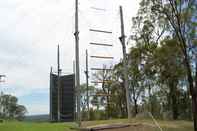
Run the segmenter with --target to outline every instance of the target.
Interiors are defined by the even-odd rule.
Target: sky
[[[0,2],[0,15],[1,19],[0,26],[0,61],[0,74],[6,75],[5,82],[0,84],[0,91],[17,96],[19,100],[19,104],[22,104],[26,106],[28,111],[28,115],[43,114],[49,113],[49,78],[50,68],[52,65],[54,72],[56,69],[57,45],[60,45],[61,68],[65,74],[69,74],[73,72],[73,61],[75,58],[74,48],[75,50],[74,31],[74,9],[75,0],[2,0]],[[119,5],[123,6],[125,22],[125,30],[127,37],[131,31],[132,17],[136,15],[139,5],[139,0],[79,0],[79,27],[80,35],[79,33],[80,43],[80,75],[81,83],[85,83],[85,77],[84,73],[85,67],[85,50],[88,49],[89,55],[97,55],[112,56],[115,58],[109,61],[90,59],[89,64],[90,67],[102,67],[104,63],[108,66],[118,63],[122,56],[122,49],[118,38],[120,33]],[[91,46],[89,42],[97,42],[113,44],[112,48],[107,48]],[[112,31],[112,34],[102,34],[94,33],[89,31],[90,28]],[[100,8],[104,10],[96,10],[92,8]]]

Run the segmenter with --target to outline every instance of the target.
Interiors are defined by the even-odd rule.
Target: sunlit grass
[[[74,127],[75,125],[72,123],[38,123],[30,122],[32,123],[28,122],[4,122],[6,123],[1,123],[0,126],[0,131],[71,131],[70,127]]]

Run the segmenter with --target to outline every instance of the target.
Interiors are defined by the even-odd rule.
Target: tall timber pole
[[[121,37],[119,38],[122,45],[123,55],[123,63],[124,69],[123,67],[124,71],[124,84],[126,92],[126,99],[127,107],[128,119],[130,122],[131,118],[130,105],[129,92],[128,77],[128,73],[127,75],[128,69],[127,62],[126,58],[127,59],[126,49],[125,38],[124,26],[123,13],[122,6],[120,6],[120,14],[121,30]]]
[[[75,63],[76,67],[76,81],[77,97],[77,121],[79,126],[81,126],[81,113],[80,108],[81,104],[80,97],[81,99],[80,83],[80,79],[79,64],[79,37],[78,22],[78,0],[75,0],[75,34],[74,32],[75,40],[75,53],[76,65]]]
[[[89,113],[89,76],[88,63],[88,50],[86,50],[86,69],[85,73],[86,77],[86,91],[87,95],[86,93],[87,105],[87,118],[89,121],[89,116],[90,118]]]
[[[61,109],[60,104],[61,102],[60,101],[61,97],[60,99],[60,77],[61,73],[60,64],[60,55],[59,50],[59,46],[58,44],[57,53],[57,81],[58,95],[58,121],[62,121],[60,120],[61,116],[60,107]]]

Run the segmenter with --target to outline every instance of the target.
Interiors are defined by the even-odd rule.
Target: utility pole
[[[62,120],[61,119],[61,110],[60,112],[61,108],[61,103],[60,100],[61,102],[60,93],[60,87],[61,89],[60,84],[60,77],[61,73],[60,64],[60,57],[59,50],[59,46],[58,44],[57,55],[57,86],[58,90],[57,88],[58,92],[58,121]]]
[[[123,55],[123,63],[124,69],[123,67],[124,71],[124,84],[126,92],[126,99],[127,107],[128,119],[130,122],[131,118],[130,105],[129,92],[128,77],[127,71],[128,73],[127,59],[126,48],[125,39],[124,24],[123,15],[122,6],[120,6],[120,14],[121,30],[121,37],[119,38],[122,45]]]
[[[75,0],[75,34],[74,32],[75,40],[75,51],[76,67],[76,80],[77,96],[77,121],[80,128],[81,124],[81,115],[80,111],[81,113],[80,109],[81,103],[80,99],[81,99],[80,83],[80,79],[79,64],[79,37],[78,22],[78,0]]]
[[[90,118],[89,113],[89,76],[88,63],[88,50],[86,50],[86,69],[85,73],[86,77],[86,86],[87,92],[86,90],[87,95],[86,93],[87,107],[87,118],[89,121],[89,116]]]

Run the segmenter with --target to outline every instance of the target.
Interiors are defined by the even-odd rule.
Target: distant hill
[[[39,122],[44,122],[49,121],[49,115],[47,114],[43,114],[41,115],[34,115],[26,116],[24,120],[24,121],[28,121]]]

